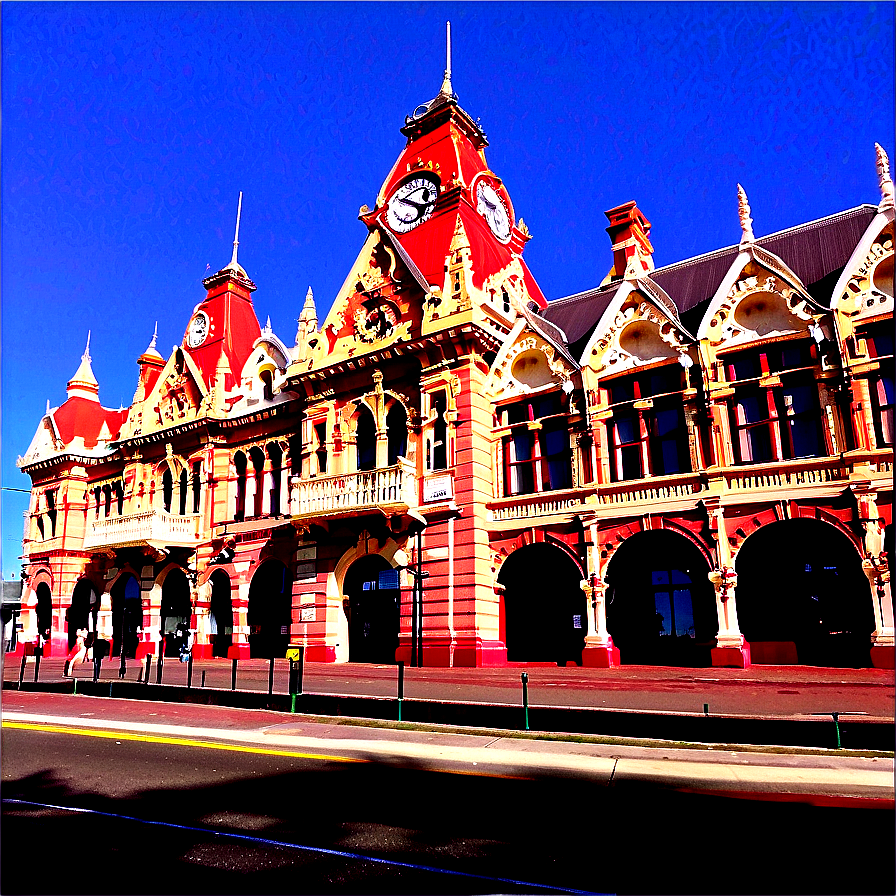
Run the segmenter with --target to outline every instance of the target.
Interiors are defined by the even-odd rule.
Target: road
[[[8,692],[4,695],[2,869],[2,893],[538,893],[543,892],[696,893],[894,893],[892,809],[819,807],[797,802],[757,801],[675,791],[630,780],[614,781],[600,761],[557,762],[554,768],[508,759],[481,768],[460,761],[450,750],[434,750],[430,759],[413,760],[410,753],[358,752],[347,735],[344,750],[320,740],[325,749],[296,748],[273,733],[312,727],[266,712]],[[10,726],[18,711],[41,709],[48,721]],[[112,722],[125,716],[135,726],[131,732]]]

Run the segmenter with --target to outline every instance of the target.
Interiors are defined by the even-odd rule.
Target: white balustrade
[[[88,522],[84,543],[85,548],[121,546],[148,543],[162,544],[168,546],[195,546],[200,539],[199,527],[201,514],[173,515],[161,510],[150,510],[119,517],[108,517]]]
[[[306,517],[323,516],[348,510],[372,508],[389,505],[417,506],[416,479],[413,468],[410,464],[400,463],[393,466],[381,469],[334,475],[304,480],[293,477],[291,495],[291,512],[294,517]]]

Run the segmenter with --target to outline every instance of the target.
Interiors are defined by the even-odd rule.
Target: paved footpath
[[[416,726],[382,723],[370,726],[272,712],[188,704],[172,704],[7,690],[3,694],[3,728],[35,726],[110,732],[113,736],[144,739],[164,737],[208,745],[241,745],[247,748],[281,751],[286,755],[326,755],[364,761],[421,765],[431,769],[531,776],[562,774],[590,778],[612,787],[650,786],[754,799],[809,802],[815,805],[894,808],[894,762],[892,754],[845,755],[835,750],[804,749],[739,751],[704,749],[684,749],[659,742],[651,746],[627,744],[624,739],[568,738],[497,730],[468,733],[443,726]]]

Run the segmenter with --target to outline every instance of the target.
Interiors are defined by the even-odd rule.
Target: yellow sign
[[[286,652],[286,659],[293,661],[297,661],[300,659],[303,648],[297,647],[293,648],[288,648]]]

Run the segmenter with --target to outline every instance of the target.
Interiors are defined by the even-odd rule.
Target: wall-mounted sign
[[[424,479],[423,486],[423,501],[426,503],[449,500],[453,498],[453,478],[449,475],[443,475]]]
[[[315,606],[302,606],[300,609],[300,622],[313,622],[315,617]]]
[[[296,553],[296,564],[295,577],[297,581],[303,581],[314,580],[316,577],[316,559],[317,545],[304,545],[298,547]]]

